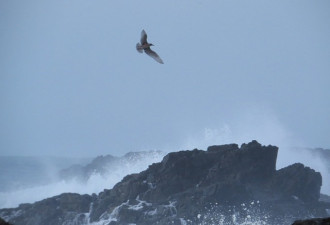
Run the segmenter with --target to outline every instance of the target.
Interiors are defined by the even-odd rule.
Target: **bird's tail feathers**
[[[139,53],[143,53],[143,49],[141,44],[139,43],[137,43],[136,46],[136,48]]]

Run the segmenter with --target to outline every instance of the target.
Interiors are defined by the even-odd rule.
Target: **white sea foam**
[[[224,208],[219,204],[212,205],[206,209],[203,213],[197,214],[197,219],[198,224],[203,225],[217,224],[228,225],[271,225],[268,214],[263,212],[258,201],[254,201],[244,204],[243,202],[239,207],[230,209]],[[193,223],[187,223],[190,224],[195,224]]]

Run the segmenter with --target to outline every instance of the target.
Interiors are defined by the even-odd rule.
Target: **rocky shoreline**
[[[278,150],[277,146],[263,146],[255,141],[239,146],[235,144],[211,146],[206,151],[197,149],[170,153],[164,157],[161,162],[150,165],[148,169],[138,174],[132,174],[125,177],[110,190],[105,190],[97,195],[83,195],[68,193],[50,198],[31,204],[22,204],[17,208],[0,210],[0,217],[16,225],[25,225],[92,224],[117,225],[136,224],[142,225],[161,224],[242,224],[248,223],[273,225],[278,224],[291,224],[296,220],[327,216],[327,209],[330,209],[330,203],[319,201],[322,182],[321,174],[308,167],[297,163],[276,171],[276,163]]]

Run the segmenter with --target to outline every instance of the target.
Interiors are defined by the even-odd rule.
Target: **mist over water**
[[[97,172],[91,174],[85,181],[75,178],[68,180],[60,179],[58,175],[58,170],[54,170],[47,176],[53,179],[49,179],[47,184],[37,184],[4,191],[0,191],[0,208],[7,208],[16,207],[22,203],[30,203],[64,193],[68,193],[91,194],[95,193],[97,194],[105,189],[110,189],[125,176],[133,173],[137,173],[147,169],[147,167],[153,163],[161,161],[165,153],[161,152],[147,155],[132,162],[127,161],[115,166],[109,165],[105,174],[101,174]],[[37,175],[30,173],[31,177]],[[47,165],[48,167],[52,167],[52,165]]]
[[[322,174],[323,182],[321,193],[330,195],[330,177],[329,169],[325,160],[314,154],[309,151],[304,151],[298,146],[304,146],[304,143],[295,137],[280,121],[277,117],[270,113],[260,113],[260,111],[250,111],[233,121],[217,126],[208,127],[187,138],[179,148],[167,149],[162,154],[146,156],[141,160],[137,160],[132,163],[121,164],[114,167],[109,167],[108,172],[101,174],[96,172],[91,174],[87,180],[83,181],[76,179],[63,180],[59,179],[57,172],[59,167],[54,166],[54,162],[48,161],[43,161],[43,168],[39,172],[47,171],[47,179],[40,183],[36,182],[36,185],[30,185],[22,186],[8,190],[0,190],[0,208],[15,207],[22,203],[31,203],[63,193],[69,192],[83,194],[99,193],[105,189],[110,189],[126,175],[140,172],[146,169],[150,164],[161,161],[166,152],[175,151],[198,148],[206,150],[208,146],[233,143],[241,144],[256,140],[263,145],[275,145],[279,147],[277,163],[277,170],[295,163],[300,162],[308,166]],[[32,180],[37,174],[26,174]],[[8,175],[6,176],[11,179]]]

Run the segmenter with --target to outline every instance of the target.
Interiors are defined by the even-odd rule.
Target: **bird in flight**
[[[152,50],[151,50],[150,46],[155,46],[152,44],[147,42],[147,35],[145,31],[143,30],[142,29],[140,43],[138,43],[136,44],[136,48],[139,53],[143,53],[143,49],[144,51],[144,52],[158,62],[162,64],[164,64],[162,60],[158,55],[157,53]]]

